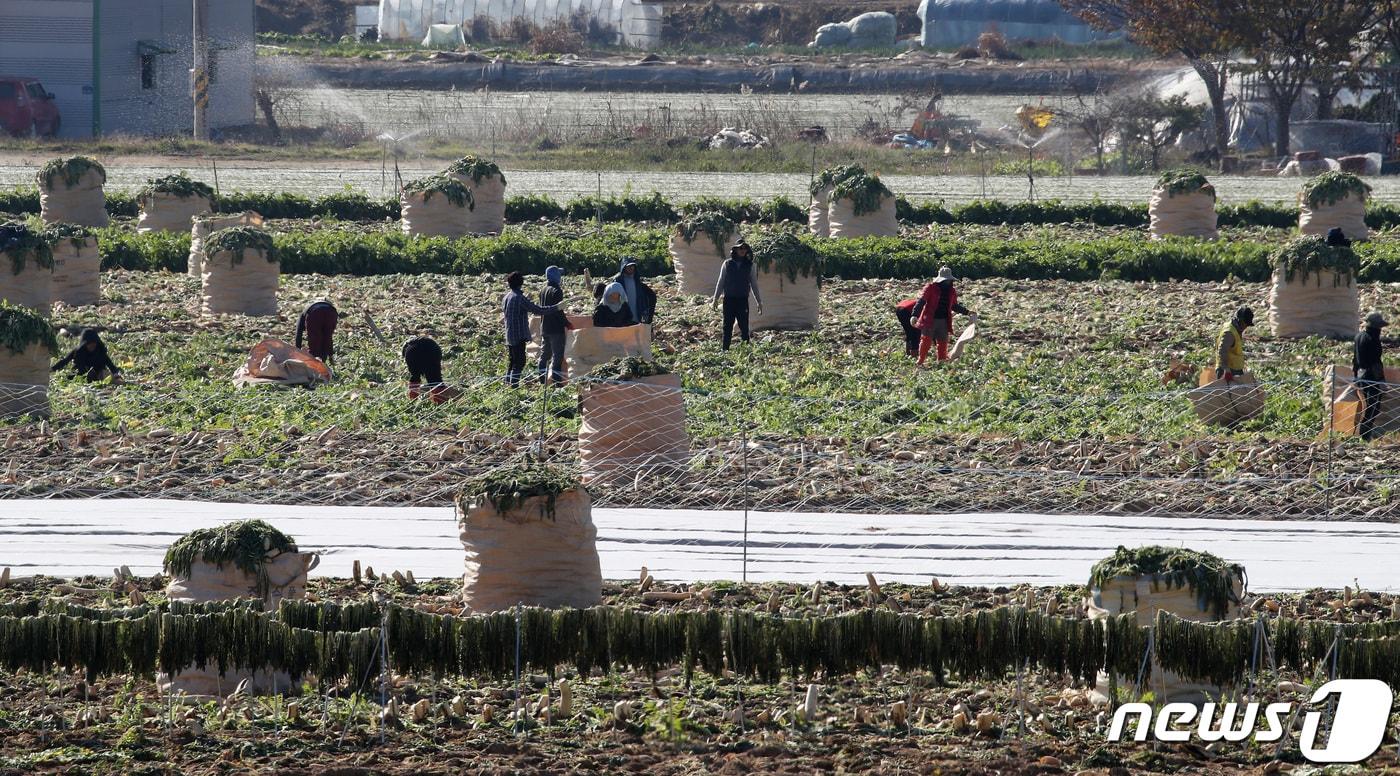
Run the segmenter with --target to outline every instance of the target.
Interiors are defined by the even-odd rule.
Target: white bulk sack
[[[52,300],[70,306],[87,306],[99,304],[101,289],[100,263],[101,259],[96,238],[89,236],[82,238],[61,238],[53,247],[54,266],[52,280]]]
[[[215,231],[236,226],[251,226],[262,227],[263,219],[261,215],[252,211],[246,211],[240,214],[221,216],[197,216],[192,219],[191,234],[191,247],[188,261],[187,274],[191,277],[202,278],[205,257],[203,247],[204,240]]]
[[[720,268],[736,241],[736,235],[732,232],[726,235],[718,246],[707,233],[696,231],[693,241],[687,241],[679,228],[672,231],[668,248],[674,264],[680,293],[712,296],[719,278]]]
[[[845,238],[871,236],[898,236],[899,228],[896,212],[896,201],[894,197],[881,197],[879,206],[875,211],[859,215],[855,214],[855,202],[850,199],[831,199],[829,207],[828,218],[829,236],[833,238]]]
[[[262,249],[244,248],[242,259],[237,261],[235,252],[225,250],[216,252],[205,262],[202,277],[202,310],[205,315],[228,314],[239,314],[251,316],[271,316],[277,314],[277,293],[281,266],[275,261],[269,261]]]
[[[565,491],[552,498],[542,495],[526,498],[505,512],[498,511],[488,498],[479,498],[469,503],[459,500],[457,507],[461,541],[466,552],[466,568],[463,579],[463,600],[469,610],[477,614],[512,609],[515,605],[584,608],[600,604],[602,593],[602,576],[596,544],[596,528],[591,519],[591,498],[582,488]]]
[[[1085,603],[1089,619],[1103,619],[1121,614],[1134,613],[1139,627],[1154,626],[1158,611],[1166,611],[1181,618],[1198,622],[1220,622],[1213,612],[1203,609],[1196,594],[1188,587],[1174,587],[1150,575],[1113,577],[1102,588],[1092,587]],[[1220,696],[1222,688],[1186,681],[1177,674],[1163,670],[1154,658],[1150,686],[1142,689],[1153,691],[1157,703],[1180,702],[1199,702],[1207,698],[1213,699]],[[1234,600],[1227,607],[1225,620],[1238,618],[1244,613],[1238,601],[1243,595],[1242,583],[1236,578]],[[1097,690],[1106,697],[1108,689],[1108,678],[1101,673]],[[1131,684],[1137,677],[1120,677]]]
[[[1214,378],[1214,369],[1208,368],[1201,373],[1199,386],[1188,392],[1188,396],[1199,419],[1207,425],[1231,427],[1257,416],[1263,409],[1266,396],[1263,388],[1258,385],[1253,375],[1247,372],[1228,382],[1223,378]]]
[[[531,316],[529,325],[532,338],[527,345],[527,369],[537,366],[542,344],[542,318],[538,316]],[[592,316],[583,315],[565,314],[573,328],[565,330],[565,372],[569,369],[568,358],[572,351],[573,339],[572,333],[581,329],[593,327]]]
[[[109,218],[105,208],[105,197],[103,191],[106,176],[96,169],[87,169],[73,186],[68,186],[61,176],[54,176],[51,185],[40,179],[39,184],[41,218],[46,224],[66,223],[92,227],[108,226]]]
[[[446,194],[437,191],[417,192],[401,192],[401,225],[403,232],[411,237],[434,236],[457,238],[470,234],[469,221],[471,214],[467,206],[454,204]]]
[[[50,351],[43,344],[31,343],[18,353],[0,345],[0,420],[8,420],[27,415],[45,418],[49,416],[48,388],[50,375]]]
[[[217,698],[229,695],[244,681],[249,682],[245,687],[250,694],[269,694],[294,690],[290,677],[286,673],[262,669],[252,670],[230,666],[221,677],[217,665],[211,664],[203,668],[191,666],[172,675],[158,672],[156,680],[159,691],[166,694],[180,693],[195,699]],[[173,575],[165,591],[169,600],[188,602],[212,602],[258,597],[258,578],[238,568],[231,560],[221,567],[198,558],[192,564],[188,576]],[[320,563],[316,553],[280,553],[267,560],[265,566],[270,585],[263,601],[267,609],[274,610],[282,599],[304,599],[308,572]]]
[[[623,327],[591,327],[573,330],[567,333],[566,356],[569,374],[573,379],[585,376],[596,366],[618,358],[641,357],[651,360],[651,326],[646,323]]]
[[[184,196],[166,192],[154,192],[143,197],[140,204],[140,214],[137,222],[138,232],[162,231],[183,232],[192,229],[192,219],[196,216],[212,212],[212,204],[208,198],[195,194]]]
[[[0,300],[7,300],[12,304],[29,308],[46,317],[50,314],[54,269],[49,263],[40,264],[32,254],[26,257],[19,272],[15,274],[11,253],[7,251],[0,251]]]
[[[430,24],[420,45],[424,47],[456,49],[466,47],[466,41],[462,26],[455,24]]]
[[[466,231],[475,234],[501,234],[505,225],[505,208],[506,184],[500,175],[484,175],[479,182],[474,182],[470,176],[448,172],[444,174],[461,182],[472,192],[474,207],[465,214]]]
[[[1300,204],[1299,229],[1301,234],[1325,236],[1331,228],[1340,228],[1349,240],[1368,240],[1371,232],[1365,222],[1365,200],[1354,195],[1349,195],[1329,205],[1310,206],[1305,199]]]
[[[825,238],[830,236],[830,230],[828,218],[828,213],[830,205],[830,197],[833,187],[828,186],[820,189],[813,196],[809,209],[809,230],[812,235]]]
[[[630,484],[638,476],[645,477],[658,474],[676,475],[684,471],[689,455],[689,439],[686,427],[685,401],[679,374],[663,374],[622,381],[593,381],[580,388],[582,419],[579,435],[579,456],[584,482],[588,484]]]
[[[1214,239],[1218,238],[1216,200],[1212,194],[1203,191],[1172,193],[1159,187],[1155,189],[1149,202],[1150,232],[1152,239],[1160,239],[1166,236],[1184,236]]]
[[[751,330],[803,330],[815,328],[819,314],[819,284],[816,276],[798,274],[795,279],[782,272],[758,271],[757,284],[763,300],[763,315],[758,315],[756,307],[751,306],[749,321]]]
[[[1283,269],[1276,267],[1273,271],[1269,302],[1269,321],[1274,337],[1303,337],[1314,335],[1329,337],[1348,338],[1355,335],[1360,317],[1360,305],[1357,285],[1353,277],[1330,271],[1311,272],[1305,276],[1300,273],[1290,281]]]

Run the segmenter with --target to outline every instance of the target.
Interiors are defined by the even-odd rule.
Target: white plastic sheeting
[[[1252,591],[1285,591],[1360,584],[1373,591],[1400,591],[1400,526],[1382,523],[1018,514],[907,515],[749,512],[748,578],[757,581],[864,583],[866,571],[881,579],[927,585],[932,576],[951,584],[1085,584],[1091,566],[1121,545],[1184,545],[1246,565]],[[354,559],[379,569],[411,569],[418,579],[459,576],[463,571],[463,555],[454,508],[289,506],[134,499],[12,500],[0,503],[0,566],[12,566],[14,576],[106,574],[123,563],[142,576],[158,572],[168,544],[190,530],[257,516],[296,538],[299,549],[321,553],[322,560],[312,576],[348,577]],[[592,508],[604,579],[633,579],[644,564],[659,581],[738,580],[742,573],[745,514],[736,510]]]
[[[643,49],[655,47],[661,41],[663,18],[662,5],[644,0],[381,0],[379,7],[379,39],[421,41],[434,24],[466,24],[479,17],[489,18],[499,26],[521,17],[542,27],[580,15],[617,31],[619,43]]]

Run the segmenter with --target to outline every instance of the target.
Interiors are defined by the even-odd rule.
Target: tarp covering
[[[565,491],[552,499],[542,496],[530,497],[501,513],[487,499],[468,506],[464,514],[459,512],[460,539],[466,552],[462,599],[471,612],[482,613],[500,611],[517,605],[555,607],[590,607],[601,603],[602,574],[597,547],[597,531],[591,517],[591,499],[585,489]]]
[[[424,40],[433,24],[462,26],[479,17],[489,19],[502,28],[513,19],[523,19],[542,27],[580,16],[603,27],[611,27],[616,33],[615,42],[638,48],[650,48],[660,44],[662,35],[663,11],[661,5],[641,0],[380,0],[378,22],[379,40]]]
[[[1283,270],[1274,268],[1269,299],[1269,321],[1272,333],[1277,337],[1304,337],[1314,335],[1329,337],[1348,338],[1354,336],[1358,329],[1360,318],[1360,302],[1356,279],[1345,277],[1329,271],[1314,272],[1305,277],[1296,276],[1290,281]]]
[[[921,43],[926,48],[951,48],[975,43],[979,35],[993,27],[1009,40],[1043,40],[1057,39],[1066,43],[1083,43],[1117,37],[1120,33],[1097,30],[1064,9],[1057,0],[922,0],[917,13],[923,24]]]
[[[52,298],[54,302],[61,302],[68,306],[80,306],[95,305],[99,303],[101,286],[100,271],[100,255],[96,238],[91,236],[77,240],[62,238],[53,247],[54,264],[52,282]]]
[[[308,353],[276,338],[266,338],[252,349],[246,362],[236,371],[233,379],[236,385],[276,384],[289,386],[302,385],[310,386],[331,381],[332,372],[325,364]]]

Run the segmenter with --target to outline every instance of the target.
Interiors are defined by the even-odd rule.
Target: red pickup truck
[[[46,90],[36,79],[0,76],[0,129],[16,136],[30,137],[37,136],[52,136],[58,133],[61,123],[59,111],[54,95]]]

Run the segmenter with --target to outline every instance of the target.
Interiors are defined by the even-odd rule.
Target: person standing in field
[[[1362,438],[1369,441],[1380,435],[1375,427],[1387,386],[1385,370],[1382,360],[1381,330],[1389,323],[1379,311],[1371,311],[1364,320],[1365,326],[1355,337],[1354,346],[1353,366],[1356,383],[1362,393],[1364,401],[1363,417],[1359,427],[1359,432]],[[1384,434],[1385,429],[1379,431]]]
[[[959,303],[954,283],[956,279],[948,266],[940,267],[937,277],[923,289],[920,299],[922,305],[916,325],[921,334],[918,353],[917,365],[923,367],[930,349],[937,343],[937,360],[945,362],[948,358],[948,341],[952,326],[952,317],[954,313],[972,316],[972,312]]]
[[[1223,328],[1217,342],[1217,354],[1215,368],[1216,379],[1224,378],[1228,384],[1245,373],[1245,359],[1243,347],[1244,331],[1254,323],[1254,314],[1252,309],[1246,306],[1238,308],[1232,318]]]
[[[539,378],[542,384],[551,378],[556,385],[562,384],[564,380],[564,363],[566,331],[570,328],[567,317],[560,309],[542,317],[541,335],[542,339],[538,364]],[[558,307],[564,302],[563,280],[564,270],[557,266],[550,266],[545,271],[546,283],[539,296],[539,302],[542,307]]]
[[[513,271],[507,277],[508,290],[502,299],[502,311],[508,355],[508,367],[506,375],[506,384],[511,387],[518,387],[526,362],[526,346],[532,338],[529,328],[528,314],[543,316],[559,309],[557,306],[543,307],[534,303],[522,293],[523,275],[518,271]]]
[[[749,295],[753,296],[760,316],[764,312],[750,246],[741,239],[731,250],[731,256],[722,263],[712,302],[712,310],[723,301],[722,349],[727,351],[730,347],[734,328],[737,323],[742,343],[750,342],[749,311]]]

